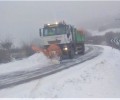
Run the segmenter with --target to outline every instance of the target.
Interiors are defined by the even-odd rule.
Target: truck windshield
[[[59,35],[67,33],[65,31],[65,27],[53,27],[55,28],[51,27],[53,28],[44,28],[43,36],[44,34],[44,36],[48,36]]]
[[[44,28],[43,36],[44,34],[44,36],[48,36],[55,35],[56,31],[55,33],[56,29],[57,28]]]

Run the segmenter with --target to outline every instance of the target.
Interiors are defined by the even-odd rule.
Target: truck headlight
[[[69,49],[66,47],[64,47],[63,50],[67,51]]]

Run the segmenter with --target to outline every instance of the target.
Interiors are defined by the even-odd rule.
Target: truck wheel
[[[69,52],[69,57],[70,59],[74,58],[75,53],[73,47]]]
[[[85,52],[85,48],[83,44],[81,53],[83,56]]]

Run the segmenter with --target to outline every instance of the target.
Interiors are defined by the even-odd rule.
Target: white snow
[[[15,61],[5,64],[0,64],[0,71],[1,69],[0,74],[1,74],[16,71],[27,70],[31,68],[38,67],[43,67],[49,64],[52,64],[50,60],[51,59],[49,59],[42,53],[37,53],[33,55],[26,59],[21,60],[17,61]]]
[[[104,98],[107,97],[111,98],[112,97],[120,97],[120,55],[120,51],[117,50],[110,47],[104,46],[100,46],[104,48],[104,49],[103,53],[99,56],[93,59],[65,70],[54,74],[47,77],[41,79],[13,87],[0,90],[0,97],[7,97],[12,98],[10,97],[15,97],[19,98],[19,97],[23,98],[32,97],[32,98],[37,97],[70,97],[68,98],[84,97],[88,98],[93,97],[99,98],[100,97]]]
[[[104,31],[99,32],[98,30],[88,30],[92,35],[93,36],[100,36],[104,35],[108,32],[115,32],[115,33],[119,32],[120,34],[120,28],[115,28],[111,29],[108,29]]]

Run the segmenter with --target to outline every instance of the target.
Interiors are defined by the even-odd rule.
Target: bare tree
[[[13,43],[9,40],[7,40],[3,42],[2,41],[1,45],[4,49],[9,50],[11,49]]]
[[[12,59],[10,51],[12,46],[12,42],[9,40],[7,40],[0,43],[1,46],[0,51],[0,63],[5,63],[11,61]]]

